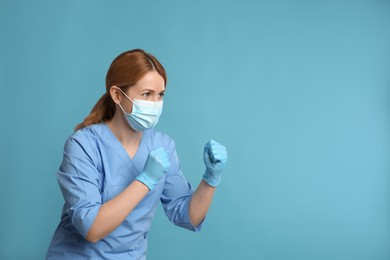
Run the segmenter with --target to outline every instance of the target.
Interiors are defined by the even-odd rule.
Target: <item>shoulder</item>
[[[98,144],[100,127],[103,127],[99,124],[95,124],[83,128],[76,131],[68,137],[65,143],[64,152],[70,155],[79,156],[77,155],[88,153],[86,154],[91,154],[96,148]]]

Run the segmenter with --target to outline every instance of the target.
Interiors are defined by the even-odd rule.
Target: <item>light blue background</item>
[[[43,259],[59,218],[63,200],[54,175],[61,161],[63,144],[75,125],[85,117],[105,89],[104,78],[111,61],[118,54],[128,49],[142,48],[156,56],[166,68],[169,79],[163,117],[157,127],[174,138],[186,177],[196,187],[203,172],[202,152],[204,143],[212,137],[226,145],[229,155],[229,162],[202,232],[195,234],[170,225],[160,207],[150,232],[148,259],[254,259],[277,260],[390,260],[390,27],[390,1],[190,1],[186,0],[164,1],[101,1],[93,0],[71,1],[2,1],[0,5],[1,162],[0,215],[0,259]]]

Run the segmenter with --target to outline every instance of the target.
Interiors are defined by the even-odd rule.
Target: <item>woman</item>
[[[199,231],[211,203],[215,190],[221,179],[221,172],[227,162],[227,155],[225,147],[211,140],[204,147],[204,160],[206,169],[201,182],[195,192],[183,176],[173,140],[165,134],[154,129],[162,112],[163,98],[167,80],[165,70],[155,57],[139,49],[123,52],[112,62],[106,77],[106,91],[83,122],[76,127],[74,132],[67,140],[64,149],[63,161],[57,174],[57,178],[65,201],[60,222],[55,232],[47,254],[47,259],[146,259],[147,236],[157,205],[160,200],[168,219],[174,224],[193,231]]]

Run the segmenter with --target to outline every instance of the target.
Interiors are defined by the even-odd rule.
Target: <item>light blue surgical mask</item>
[[[129,101],[131,101],[133,104],[132,112],[130,114],[126,112],[120,104],[118,104],[124,113],[129,124],[133,129],[137,131],[141,131],[149,129],[154,127],[157,123],[162,112],[163,105],[163,101],[150,101],[134,99],[132,100],[120,89],[119,89]]]

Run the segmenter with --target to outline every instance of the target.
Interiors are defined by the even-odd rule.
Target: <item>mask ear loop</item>
[[[122,93],[124,96],[128,98],[128,100],[129,100],[134,104],[133,100],[132,100],[127,96],[123,90],[118,87],[118,88]]]
[[[134,105],[134,102],[125,94],[123,90],[118,87],[116,87],[117,89],[121,91],[124,96]],[[120,103],[118,104],[121,109],[125,115],[130,115],[130,113],[127,113],[124,109]]]
[[[130,114],[126,112],[121,105],[122,104],[118,104],[121,109],[125,115],[129,115]]]

